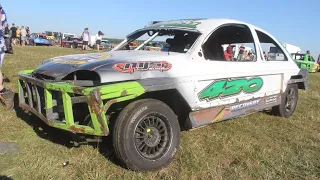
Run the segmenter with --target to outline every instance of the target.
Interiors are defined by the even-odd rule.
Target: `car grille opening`
[[[55,78],[51,76],[46,75],[37,73],[33,73],[32,76],[32,77],[43,80],[55,80]]]

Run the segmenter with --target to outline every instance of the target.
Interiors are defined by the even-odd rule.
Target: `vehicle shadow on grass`
[[[103,155],[106,159],[119,166],[122,166],[116,157],[114,153],[112,142],[112,138],[110,135],[102,138],[102,142],[93,143],[91,142],[84,142],[84,138],[80,136],[67,131],[66,131],[51,127],[44,122],[39,118],[31,113],[25,111],[19,107],[18,94],[16,93],[14,97],[14,102],[15,104],[14,109],[16,113],[16,116],[25,122],[32,127],[35,133],[40,137],[47,140],[57,144],[62,145],[68,148],[79,148],[82,144],[86,144],[91,146],[99,151],[99,153]]]
[[[0,180],[13,180],[13,179],[7,176],[0,175]]]

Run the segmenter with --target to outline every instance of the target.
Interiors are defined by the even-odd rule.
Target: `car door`
[[[282,85],[282,75],[273,73],[265,68],[261,58],[262,54],[261,50],[257,47],[257,36],[253,36],[252,33],[253,29],[247,25],[243,24],[227,24],[218,28],[204,41],[203,48],[203,56],[198,58],[199,62],[192,67],[204,75],[194,77],[195,83],[195,87],[194,91],[195,103],[194,109],[199,110],[199,114],[204,115],[209,112],[208,117],[210,122],[221,120],[240,115],[245,113],[254,109],[259,109],[264,101],[262,98],[266,96],[276,95],[280,93]],[[221,50],[221,44],[229,44],[232,40],[233,44],[238,44],[254,48],[253,57],[245,60],[233,61],[228,61],[223,58],[223,50]],[[190,116],[193,117],[194,123],[201,124],[202,120],[206,123],[209,121],[201,118],[197,120],[196,116],[197,112]],[[224,109],[225,115],[221,115],[221,108]],[[243,37],[236,39],[240,33]],[[241,53],[237,58],[241,59]],[[210,108],[214,113],[209,110]]]
[[[282,55],[275,58],[268,58],[262,57],[262,63],[264,67],[264,71],[274,75],[276,75],[281,78],[281,81],[274,82],[277,83],[281,82],[280,93],[281,95],[286,89],[287,83],[291,78],[291,77],[296,75],[298,74],[300,70],[297,66],[298,63],[293,60],[288,52],[289,51],[286,51],[284,46],[271,35],[264,31],[256,28],[255,30],[255,34],[258,38],[258,45],[261,50],[265,49],[266,46],[271,47],[269,46],[273,46],[278,49],[278,53]],[[276,84],[271,84],[272,87]],[[304,55],[300,54],[298,55],[302,56]],[[300,65],[303,66],[303,64]],[[279,87],[278,85],[277,88]]]

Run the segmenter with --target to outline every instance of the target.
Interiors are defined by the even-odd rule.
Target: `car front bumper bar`
[[[98,136],[107,136],[109,133],[108,123],[110,117],[105,114],[112,104],[132,99],[144,93],[144,88],[139,83],[134,81],[91,87],[76,86],[66,82],[50,82],[37,79],[31,76],[32,70],[27,70],[19,72],[18,88],[19,90],[19,106],[23,109],[30,111],[50,126],[76,133],[86,134]],[[79,125],[74,118],[74,105],[79,103],[87,103],[88,108],[91,120],[91,125]],[[60,115],[58,110],[60,106],[62,107]]]

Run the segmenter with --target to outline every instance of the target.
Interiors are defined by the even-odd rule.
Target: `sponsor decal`
[[[118,63],[113,66],[113,68],[117,71],[125,73],[132,73],[136,71],[145,71],[156,70],[161,71],[161,72],[170,70],[172,66],[173,65],[165,61],[146,61],[146,62],[122,63]]]
[[[258,91],[262,88],[263,84],[263,80],[259,77],[249,79],[245,78],[230,80],[224,79],[215,81],[201,91],[198,96],[200,100],[205,100],[209,101],[219,97],[222,98],[234,95],[236,95],[242,92],[247,93],[253,93]]]
[[[78,65],[103,60],[105,60],[111,57],[111,55],[109,54],[104,54],[98,53],[100,54],[95,54],[77,55],[73,55],[57,57],[48,60],[51,62],[63,64],[78,64]]]
[[[231,106],[230,109],[230,111],[235,111],[243,109],[254,106],[258,105],[260,101],[260,99],[256,99],[258,100],[255,100],[239,104]]]
[[[265,99],[265,103],[268,104],[269,104],[277,102],[277,96],[270,96],[272,97],[268,97]]]
[[[142,107],[136,114],[135,113],[132,119],[132,122],[136,122],[135,121],[139,115],[143,112],[148,109],[147,106]]]

